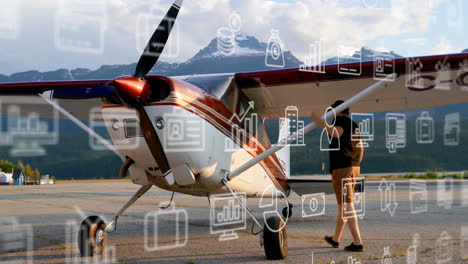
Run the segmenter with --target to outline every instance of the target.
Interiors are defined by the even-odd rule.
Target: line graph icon
[[[231,133],[233,136],[233,138],[225,138],[225,152],[234,152],[239,150],[243,148],[248,151],[253,151],[257,150],[258,146],[255,141],[253,137],[258,130],[259,117],[257,113],[253,112],[254,106],[254,102],[250,100],[248,107],[240,117],[236,114],[233,114],[229,121],[230,126],[231,124]]]

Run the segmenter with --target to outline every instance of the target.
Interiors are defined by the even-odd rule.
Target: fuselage
[[[253,107],[230,81],[222,82],[214,93],[207,88],[202,89],[186,81],[162,77],[155,77],[150,81],[153,99],[145,107],[162,142],[164,150],[174,174],[175,183],[168,182],[160,170],[142,136],[138,130],[138,124],[136,112],[116,101],[104,100],[101,105],[103,118],[110,136],[122,159],[132,158],[135,162],[129,169],[133,182],[140,185],[153,184],[163,189],[198,196],[228,192],[221,180],[229,173],[270,146],[261,117],[254,113]],[[265,190],[278,191],[288,194],[289,192],[286,182],[286,175],[276,155],[272,155],[229,182],[235,192],[245,192],[249,197],[268,196],[274,195],[270,193],[263,194]]]

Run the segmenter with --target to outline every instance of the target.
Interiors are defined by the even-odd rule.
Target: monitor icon
[[[48,145],[56,145],[58,142],[59,125],[58,120],[58,112],[39,98],[15,98],[14,103],[3,103],[3,106],[6,111],[6,130],[2,136],[3,137],[2,144],[12,146],[9,153],[12,157],[28,157],[43,156],[47,153],[43,146]]]
[[[218,241],[224,241],[238,239],[239,237],[236,231],[238,230],[242,230],[246,228],[246,211],[242,208],[237,199],[230,194],[222,194],[218,195],[214,195],[210,196],[211,203],[210,218],[210,234],[221,234]],[[246,199],[246,193],[236,193],[237,198],[245,205]]]
[[[351,120],[356,123],[357,123],[358,127],[354,132],[351,127],[352,133],[352,141],[359,142],[357,145],[359,147],[365,147],[365,148],[369,147],[369,141],[374,141],[374,114],[353,113],[351,116]]]

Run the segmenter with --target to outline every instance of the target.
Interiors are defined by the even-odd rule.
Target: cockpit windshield
[[[236,112],[237,102],[238,97],[237,94],[238,92],[235,86],[232,82],[233,78],[233,74],[222,74],[218,75],[198,75],[191,76],[184,80],[184,81],[194,85],[210,93],[223,102],[232,112]]]

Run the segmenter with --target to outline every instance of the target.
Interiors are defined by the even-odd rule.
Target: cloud
[[[427,40],[424,38],[406,38],[408,39],[404,39],[403,42],[409,44],[414,45],[421,46],[425,45]]]
[[[286,48],[301,58],[307,55],[309,44],[322,38],[324,45],[324,57],[336,56],[338,45],[345,45],[358,49],[368,41],[388,36],[397,36],[403,33],[410,35],[427,31],[433,18],[434,9],[445,0],[411,0],[388,0],[388,6],[381,8],[369,8],[361,4],[343,4],[343,0],[331,0],[327,1],[317,0],[281,1],[265,0],[186,0],[183,4],[176,26],[180,34],[171,36],[167,47],[179,47],[176,56],[168,56],[167,51],[161,60],[170,61],[185,61],[209,43],[216,36],[218,27],[229,26],[228,16],[234,11],[242,16],[242,33],[258,37],[260,41],[268,42],[271,29],[279,30],[281,38]],[[10,53],[21,50],[20,54],[30,67],[44,70],[65,67],[97,67],[103,64],[119,64],[136,62],[144,41],[137,42],[137,37],[145,32],[138,24],[139,18],[153,13],[162,14],[172,5],[172,0],[108,0],[107,9],[104,53],[98,55],[61,51],[54,49],[54,19],[58,1],[73,1],[71,0],[23,0],[23,28],[28,29],[29,38],[23,38],[11,43],[0,42],[0,49]],[[37,53],[31,54],[31,42],[35,39],[41,40],[35,42]],[[12,70],[0,68],[0,72]],[[152,29],[146,35],[146,39],[151,33]],[[87,38],[92,37],[88,33]]]
[[[441,37],[436,45],[428,50],[427,53],[432,55],[433,54],[443,54],[456,53],[457,51],[452,45],[450,41],[445,37]]]

